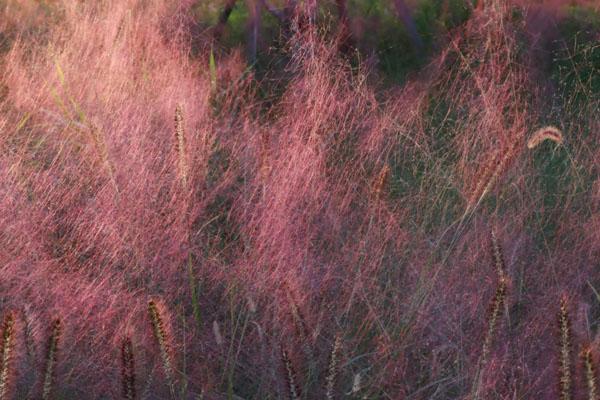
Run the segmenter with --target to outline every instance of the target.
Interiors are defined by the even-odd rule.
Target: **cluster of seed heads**
[[[0,400],[8,399],[13,388],[14,374],[13,360],[15,356],[15,347],[18,333],[15,313],[11,312],[5,316],[3,324],[2,335],[2,341],[0,345]],[[56,318],[51,324],[44,363],[43,380],[41,383],[41,400],[50,399],[53,386],[57,360],[57,356],[59,341],[62,329],[60,319]],[[27,334],[24,330],[21,334]]]

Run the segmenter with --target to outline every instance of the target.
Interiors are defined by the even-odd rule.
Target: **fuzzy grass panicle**
[[[490,310],[488,316],[488,325],[482,349],[481,362],[483,366],[487,363],[489,355],[494,339],[500,315],[502,311],[506,296],[508,283],[508,278],[505,276],[501,276],[499,280],[494,297],[490,305]]]
[[[133,348],[131,338],[127,337],[123,339],[121,346],[121,371],[122,395],[125,400],[133,400],[136,398],[135,375],[135,366]]]
[[[174,385],[174,376],[173,363],[171,353],[170,337],[166,329],[165,322],[158,303],[154,300],[150,300],[148,304],[148,310],[153,333],[154,337],[157,342],[159,348],[163,370],[168,385],[172,389]]]
[[[15,329],[15,314],[11,312],[5,316],[3,324],[2,335],[2,342],[0,346],[0,400],[7,400],[10,395],[11,388],[13,381],[13,375],[14,371],[12,371],[13,366],[15,339],[16,334]]]
[[[339,353],[342,346],[342,339],[341,334],[337,334],[334,341],[330,355],[330,358],[327,372],[326,381],[326,396],[327,400],[334,400],[334,392],[336,380],[336,377],[338,373]]]
[[[563,143],[563,135],[561,131],[557,128],[552,126],[547,126],[537,130],[530,138],[527,143],[528,149],[532,149],[536,147],[545,140],[549,140],[554,142],[560,145]]]
[[[188,175],[187,155],[186,150],[186,139],[185,134],[184,123],[183,110],[181,105],[177,105],[175,109],[175,118],[174,116],[175,126],[176,149],[178,160],[178,165],[179,175],[182,182],[185,187],[187,185]]]
[[[571,324],[568,311],[569,302],[566,296],[562,296],[560,300],[560,305],[558,315],[559,339],[559,351],[558,355],[559,361],[559,379],[558,383],[559,395],[559,400],[571,400],[573,395],[572,367],[571,354],[572,343],[571,330]]]
[[[56,371],[55,373],[58,356],[59,343],[62,331],[62,324],[60,319],[56,318],[52,323],[50,329],[50,336],[49,334],[45,363],[45,368],[43,377],[42,398],[44,400],[50,400],[55,379]]]
[[[581,356],[584,370],[585,378],[586,383],[588,391],[588,400],[598,400],[598,392],[597,388],[596,371],[591,347],[587,347],[582,350]]]

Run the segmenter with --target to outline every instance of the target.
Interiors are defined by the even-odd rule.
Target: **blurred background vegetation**
[[[369,65],[375,65],[384,78],[395,83],[405,82],[407,75],[425,65],[429,57],[445,44],[455,29],[468,22],[475,9],[486,4],[473,0],[330,0],[316,2],[316,18],[323,32],[332,36],[344,34],[348,45],[342,49],[350,56],[370,60]],[[194,18],[199,36],[212,35],[218,30],[218,48],[225,49],[239,46],[245,48],[248,59],[259,74],[276,66],[281,47],[285,42],[285,31],[290,28],[292,3],[297,2],[284,0],[209,0],[199,2],[194,8]],[[516,21],[530,18],[543,29],[561,32],[561,38],[568,38],[571,51],[578,53],[578,61],[585,57],[589,63],[586,78],[599,80],[598,75],[592,76],[590,67],[598,67],[598,47],[587,45],[598,40],[594,35],[600,26],[600,15],[598,3],[572,1],[546,2],[539,0],[527,2],[525,11],[515,3],[514,16]],[[555,43],[549,47],[560,48],[553,58],[564,58],[567,42],[559,46]],[[568,68],[559,62],[553,68]],[[249,45],[253,41],[257,41],[256,50]],[[344,23],[349,32],[341,33]],[[552,75],[557,77],[560,72],[552,70]],[[253,14],[252,9],[258,10]]]

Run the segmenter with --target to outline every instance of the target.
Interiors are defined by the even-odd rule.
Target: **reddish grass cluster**
[[[256,78],[236,51],[220,52],[192,34],[191,2],[126,0],[95,2],[10,0],[0,10],[0,31],[10,44],[0,55],[0,310],[14,338],[14,357],[1,359],[0,380],[6,375],[19,399],[48,392],[45,398],[204,398],[210,399],[347,398],[385,399],[514,398],[567,398],[566,392],[597,397],[592,362],[599,352],[600,280],[600,205],[598,97],[574,106],[566,92],[560,94],[536,59],[548,48],[528,35],[527,18],[515,18],[515,8],[499,0],[475,13],[443,42],[429,64],[403,84],[384,88],[375,71],[351,63],[314,29],[294,33],[288,47],[289,64],[275,94],[264,96],[266,83]],[[580,361],[558,345],[562,333],[553,316],[567,313],[561,295],[568,292],[572,355],[583,354]],[[562,132],[561,141],[542,141],[528,150],[527,141],[541,126],[556,125]],[[568,388],[559,373],[571,361]]]

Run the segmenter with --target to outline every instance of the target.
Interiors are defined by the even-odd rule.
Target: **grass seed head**
[[[45,363],[45,367],[42,394],[42,399],[46,400],[51,398],[51,393],[54,385],[56,365],[58,360],[57,356],[59,343],[62,331],[61,319],[57,318],[52,323],[50,329],[50,335],[48,341]]]
[[[127,336],[122,342],[121,349],[121,362],[122,366],[121,370],[122,390],[122,395],[125,400],[134,400],[136,396],[135,379],[135,367],[132,340]]]
[[[587,347],[582,350],[581,356],[583,364],[585,376],[588,392],[588,400],[598,400],[598,392],[597,388],[595,368],[593,356],[592,351],[590,347]]]
[[[2,335],[2,342],[0,348],[0,400],[4,400],[9,398],[12,384],[13,384],[13,366],[15,339],[15,318],[14,313],[11,312],[5,316],[3,324]]]
[[[338,364],[339,360],[338,357],[342,344],[342,339],[340,334],[337,334],[330,355],[328,370],[326,378],[326,398],[329,400],[333,400],[334,398],[335,381],[338,373]]]
[[[175,128],[176,144],[176,148],[178,159],[178,166],[180,178],[185,187],[187,183],[188,176],[188,172],[186,149],[186,140],[185,135],[184,124],[183,111],[181,105],[177,105],[175,111]]]
[[[572,383],[571,349],[572,345],[571,330],[571,325],[568,313],[568,300],[564,295],[560,301],[560,306],[558,315],[559,335],[559,345],[560,349],[558,354],[559,360],[559,379],[558,383],[559,389],[559,400],[568,400],[572,399],[573,381]]]
[[[537,130],[531,137],[528,141],[527,144],[528,149],[532,149],[536,147],[541,143],[546,140],[550,140],[560,145],[563,143],[563,137],[562,133],[558,128],[551,126],[547,126]]]
[[[154,337],[157,342],[159,348],[163,369],[167,382],[170,387],[173,387],[174,382],[173,365],[172,358],[170,352],[170,339],[165,326],[165,322],[158,305],[155,300],[150,300],[148,304],[148,309],[150,320],[152,326]]]

